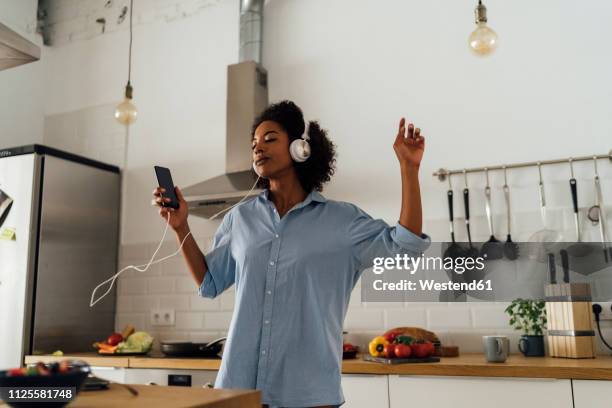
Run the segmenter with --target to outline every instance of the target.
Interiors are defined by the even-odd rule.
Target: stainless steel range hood
[[[0,24],[0,71],[38,60],[40,59],[40,48],[36,45],[24,38],[8,27],[1,23]]]
[[[228,66],[226,129],[226,173],[191,186],[187,187],[183,190],[185,198],[189,205],[190,213],[194,215],[209,218],[216,213],[236,203],[248,193],[257,178],[252,168],[251,145],[251,129],[254,118],[268,106],[267,73],[260,65],[253,61],[247,61]],[[255,188],[250,195],[256,195],[262,191]]]

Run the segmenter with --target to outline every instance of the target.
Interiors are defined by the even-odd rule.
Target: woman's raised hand
[[[170,207],[162,207],[162,200],[166,203],[171,202],[170,198],[161,196],[167,191],[162,187],[159,186],[153,190],[153,196],[152,205],[155,205],[159,207],[159,213],[162,218],[167,221],[170,216],[170,227],[176,232],[181,230],[187,228],[188,206],[179,187],[175,187],[175,191],[179,204],[179,209],[174,209]]]
[[[424,153],[424,138],[421,134],[420,128],[415,128],[411,122],[406,129],[406,119],[401,118],[397,135],[393,147],[397,157],[400,162],[400,165],[409,165],[415,167],[419,167]]]

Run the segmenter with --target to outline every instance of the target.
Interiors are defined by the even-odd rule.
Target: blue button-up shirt
[[[212,248],[205,256],[208,269],[199,294],[213,299],[233,284],[236,285],[235,307],[215,388],[255,388],[261,390],[263,403],[283,407],[309,407],[321,405],[336,405],[344,402],[341,386],[342,336],[343,324],[351,293],[363,270],[372,266],[373,258],[401,254],[418,255],[428,247],[430,240],[426,235],[419,237],[399,224],[392,228],[382,220],[375,220],[351,203],[328,200],[316,191],[311,192],[304,201],[296,205],[281,218],[265,190],[259,196],[234,208],[226,214],[214,237]]]

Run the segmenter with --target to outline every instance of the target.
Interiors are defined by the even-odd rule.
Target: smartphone
[[[172,178],[171,174],[169,169],[164,167],[158,166],[154,166],[155,171],[157,178],[159,186],[165,189],[165,193],[162,194],[162,198],[169,198],[172,200],[169,202],[164,202],[161,204],[165,207],[170,207],[175,209],[179,209],[179,202],[175,192],[174,184]]]

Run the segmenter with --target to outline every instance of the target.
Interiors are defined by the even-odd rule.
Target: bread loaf
[[[399,334],[413,337],[416,340],[427,340],[435,344],[439,345],[440,341],[436,334],[430,331],[421,328],[415,327],[397,327],[387,331],[384,335],[392,333],[397,333]]]

